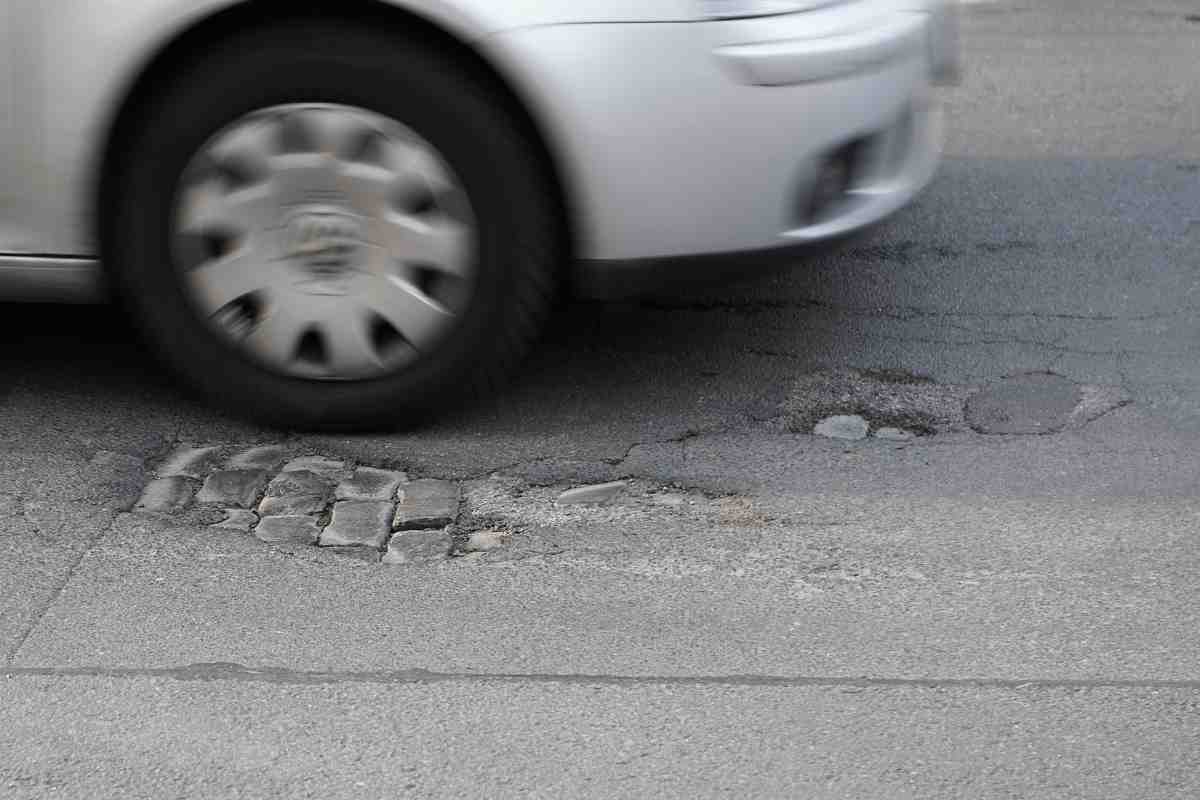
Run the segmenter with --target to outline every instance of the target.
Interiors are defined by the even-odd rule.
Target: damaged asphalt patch
[[[867,422],[872,430],[891,428],[922,435],[965,428],[964,406],[971,387],[939,384],[928,378],[899,371],[879,370],[830,369],[807,373],[796,380],[785,406],[787,428],[794,433],[810,433],[826,418],[842,416],[858,416]]]
[[[992,435],[1042,435],[1076,429],[1132,401],[1121,387],[1080,384],[1050,372],[1022,373],[980,385],[940,384],[926,377],[895,370],[860,370],[844,368],[809,372],[797,378],[784,405],[786,428],[793,433],[815,433],[833,438],[862,439],[869,433],[879,438],[894,439],[903,434],[921,436],[972,431]]]
[[[1077,429],[1113,410],[1131,402],[1129,395],[1120,388],[1077,384],[1054,373],[1025,373],[996,381],[969,396],[964,413],[967,422],[976,433],[995,435],[1042,435]]]
[[[619,481],[594,485],[537,486],[499,474],[476,480],[411,479],[405,472],[315,455],[296,456],[281,446],[209,445],[180,447],[166,457],[148,480],[134,509],[139,514],[168,517],[188,525],[244,534],[295,553],[310,548],[364,562],[403,565],[432,565],[452,559],[499,561],[521,560],[555,550],[553,542],[533,532],[582,525],[645,523],[726,508],[701,492],[668,489],[641,481]]]

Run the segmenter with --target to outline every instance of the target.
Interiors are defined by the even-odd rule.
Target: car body
[[[546,165],[546,190],[555,206],[564,282],[580,295],[610,296],[634,293],[663,276],[709,267],[740,270],[744,255],[784,257],[797,245],[834,238],[863,228],[903,206],[930,180],[939,158],[939,115],[928,88],[954,73],[957,54],[951,5],[941,0],[545,0],[351,0],[313,4],[244,0],[0,0],[0,31],[6,36],[0,68],[0,299],[95,300],[120,281],[105,278],[103,224],[115,201],[108,175],[124,142],[131,108],[163,86],[186,53],[207,56],[219,42],[318,5],[327,19],[351,18],[438,42],[506,101]]]

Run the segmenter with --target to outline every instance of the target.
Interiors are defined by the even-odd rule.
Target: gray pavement
[[[1200,335],[1200,96],[1194,79],[1200,36],[1189,1],[972,3],[964,13],[967,83],[950,92],[949,161],[921,202],[865,238],[787,272],[736,286],[616,306],[577,305],[561,313],[517,386],[490,407],[459,412],[426,431],[365,437],[284,435],[218,416],[172,388],[109,309],[6,307],[0,406],[0,653],[0,797],[984,797],[1182,798],[1200,796],[1200,642],[1195,598],[1200,587]],[[276,443],[427,477],[467,480],[468,499],[516,534],[503,549],[430,567],[392,567],[344,559],[316,548],[267,546],[246,534],[130,512],[153,467],[179,443]],[[797,376],[827,367],[902,370],[965,386],[1032,369],[1123,389],[1133,401],[1080,429],[1049,436],[985,436],[958,430],[907,442],[836,442],[786,430]],[[634,481],[622,499],[600,508],[553,506],[562,488],[620,477]],[[653,500],[666,490],[684,499],[673,506]]]

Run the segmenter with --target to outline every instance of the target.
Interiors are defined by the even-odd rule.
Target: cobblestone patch
[[[511,563],[561,552],[562,531],[590,525],[638,523],[682,515],[697,516],[699,523],[723,523],[726,505],[697,491],[662,488],[642,481],[626,480],[583,486],[541,486],[498,474],[482,480],[451,481],[426,478],[410,480],[405,473],[375,465],[345,462],[319,455],[294,454],[275,447],[209,446],[179,448],[162,462],[173,470],[195,474],[153,478],[146,486],[136,512],[169,515],[226,535],[241,533],[282,548],[314,548],[323,553],[361,562],[414,567],[431,566],[456,558],[462,565]],[[274,469],[232,469],[230,464],[261,464],[278,463]]]
[[[456,536],[465,544],[470,532],[456,530],[461,492],[457,482],[427,479],[410,481],[404,472],[316,455],[295,454],[283,445],[236,446],[216,445],[181,446],[166,457],[144,489],[134,511],[185,517],[190,523],[218,530],[244,532],[273,545],[322,547],[323,551],[370,563],[382,561],[393,564],[430,564],[464,551],[455,549]],[[414,535],[394,538],[396,530]]]

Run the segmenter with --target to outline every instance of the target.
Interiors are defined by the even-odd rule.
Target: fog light
[[[839,149],[821,161],[814,180],[808,193],[807,206],[804,210],[804,224],[817,224],[834,215],[842,204],[852,184],[859,147],[858,143],[852,143]]]

